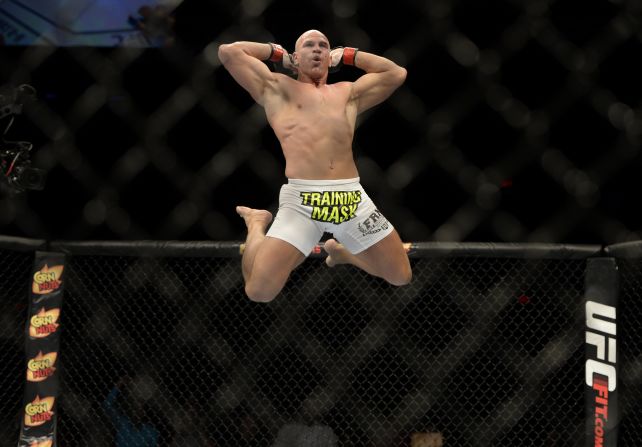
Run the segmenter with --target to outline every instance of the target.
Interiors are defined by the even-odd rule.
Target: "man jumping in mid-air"
[[[410,282],[412,274],[408,257],[398,233],[372,202],[360,184],[358,172],[353,157],[352,145],[357,115],[387,99],[406,79],[406,70],[388,59],[350,47],[331,49],[327,37],[319,31],[310,30],[300,36],[291,55],[279,45],[269,43],[237,42],[219,46],[219,59],[237,82],[264,108],[268,121],[280,142],[286,162],[285,174],[289,182],[281,187],[278,214],[266,234],[266,230],[272,219],[271,212],[240,206],[236,210],[245,221],[248,231],[242,263],[246,294],[254,301],[270,301],[280,292],[292,271],[306,258],[325,232],[332,233],[335,238],[325,242],[326,262],[331,267],[337,264],[352,264],[395,285],[404,285]],[[341,64],[354,66],[366,72],[354,82],[327,83],[329,68],[338,68]],[[270,71],[263,62],[269,60],[296,74],[297,79]]]

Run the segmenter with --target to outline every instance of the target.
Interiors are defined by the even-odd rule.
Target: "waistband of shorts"
[[[288,183],[294,185],[317,186],[333,186],[347,184],[352,184],[359,183],[361,177],[355,177],[357,178],[345,179],[316,180],[302,179],[288,179]]]

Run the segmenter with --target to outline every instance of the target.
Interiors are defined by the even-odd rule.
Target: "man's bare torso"
[[[286,163],[286,173],[287,178],[310,179],[334,179],[353,178],[358,176],[352,152],[352,143],[357,113],[356,105],[350,98],[352,84],[347,82],[318,85],[300,82],[282,75],[278,80],[274,89],[266,98],[264,105],[268,120],[281,144]]]

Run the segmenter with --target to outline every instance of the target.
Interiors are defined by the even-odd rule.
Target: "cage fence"
[[[216,55],[217,44],[239,40],[278,41],[291,50],[296,37],[307,28],[321,28],[335,45],[351,45],[389,57],[409,69],[407,82],[387,101],[359,118],[354,147],[362,183],[406,240],[593,243],[606,244],[640,239],[640,216],[633,211],[634,191],[639,189],[641,114],[640,68],[634,63],[642,48],[638,30],[642,12],[635,0],[593,0],[584,2],[580,12],[567,0],[521,2],[512,0],[419,2],[404,0],[384,14],[369,2],[312,2],[305,7],[289,2],[271,0],[256,2],[176,2],[176,43],[168,48],[37,46],[2,47],[0,54],[0,85],[7,87],[29,82],[38,90],[39,101],[26,108],[13,136],[34,142],[33,164],[49,172],[46,191],[0,198],[0,227],[3,233],[37,238],[239,240],[244,229],[233,208],[238,202],[275,210],[284,160],[262,111],[221,66]],[[353,80],[360,72],[345,69],[330,80]],[[4,29],[9,29],[7,15],[0,15]],[[299,17],[295,27],[286,17]]]
[[[471,446],[495,445],[584,446],[584,285],[587,251],[576,257],[555,258],[511,255],[464,256],[446,252],[411,259],[415,276],[410,286],[397,288],[345,265],[329,269],[320,258],[311,259],[296,270],[282,294],[271,304],[250,302],[244,295],[239,256],[221,257],[170,253],[142,257],[136,247],[124,253],[91,252],[91,243],[67,260],[60,355],[62,379],[58,432],[62,445],[113,445],[118,436],[116,413],[148,426],[158,435],[159,445],[252,445],[259,446],[302,445],[355,446],[409,446],[413,434],[440,433],[446,445]],[[639,328],[639,300],[623,298],[620,339],[623,343],[620,446],[639,444],[639,342],[634,335]],[[14,416],[20,411],[21,356],[19,342],[23,316],[6,313],[17,333],[2,339],[16,354],[2,365],[13,386],[5,388],[7,439],[16,439],[18,427]],[[3,264],[15,266],[3,272],[2,283],[16,283],[15,271],[29,267],[29,258],[19,265],[13,252],[3,252]],[[24,300],[22,286],[8,302]]]
[[[7,137],[34,141],[33,164],[49,172],[45,191],[12,195],[0,190],[0,233],[40,238],[229,240],[241,238],[245,229],[233,210],[239,202],[275,210],[284,165],[279,147],[261,111],[222,68],[216,56],[217,44],[238,40],[278,41],[288,48],[305,28],[321,28],[335,45],[351,45],[389,57],[409,69],[407,82],[386,102],[358,119],[354,150],[363,185],[406,240],[607,243],[640,240],[642,222],[633,203],[640,184],[642,122],[639,56],[642,10],[635,0],[589,0],[578,7],[566,0],[520,2],[515,0],[422,2],[403,0],[380,15],[377,2],[310,2],[304,7],[277,0],[233,2],[184,2],[175,10],[176,46],[156,49],[41,46],[0,48],[0,91],[25,83],[35,86],[39,100],[26,106]],[[237,259],[159,255],[151,257],[82,254],[70,259],[61,363],[64,373],[59,429],[66,445],[112,445],[117,434],[109,418],[110,411],[142,412],[166,445],[279,445],[306,433],[319,442],[349,446],[402,446],[417,432],[443,432],[447,445],[581,445],[584,426],[582,391],[584,352],[581,312],[584,260],[465,258],[414,258],[415,280],[411,286],[397,290],[345,267],[329,270],[315,258],[296,271],[282,296],[267,307],[246,301]],[[14,445],[18,428],[26,287],[32,254],[13,245],[0,251],[0,370],[0,445]],[[625,335],[639,333],[638,260],[618,259],[622,278],[620,326],[622,446],[640,446],[640,339]],[[0,11],[0,35],[8,42],[8,16]],[[345,70],[331,80],[353,80],[359,73]],[[290,16],[313,17],[294,29]]]
[[[640,405],[640,398],[642,390],[642,379],[640,366],[642,359],[642,342],[640,337],[633,337],[619,336],[619,355],[623,360],[619,370],[620,377],[619,382],[622,393],[620,407],[623,416],[620,439],[623,445],[635,445],[640,443],[640,417],[642,413]],[[617,258],[621,284],[619,297],[621,311],[618,316],[620,327],[620,334],[625,334],[632,330],[639,330],[641,320],[642,304],[639,293],[640,287],[640,270],[642,266],[642,252],[639,242],[626,244],[619,244],[607,248],[607,253]]]
[[[0,414],[2,418],[0,425],[0,443],[7,445],[16,445],[19,430],[24,372],[24,328],[27,317],[27,308],[26,293],[29,282],[29,274],[33,260],[33,253],[29,251],[16,251],[3,247],[0,251],[0,302],[0,391]]]

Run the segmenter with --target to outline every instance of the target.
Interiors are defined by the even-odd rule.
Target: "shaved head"
[[[297,40],[295,44],[295,51],[299,51],[300,47],[306,38],[311,37],[316,37],[320,36],[325,39],[328,43],[329,45],[329,41],[327,37],[321,32],[317,30],[309,30],[305,32],[304,32]]]

